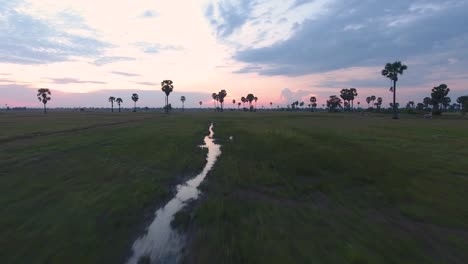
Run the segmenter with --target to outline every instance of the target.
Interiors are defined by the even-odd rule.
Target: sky
[[[140,94],[139,106],[161,107],[164,103],[160,82],[170,78],[174,83],[174,90],[169,99],[174,107],[181,107],[180,96],[186,96],[186,107],[198,107],[198,101],[209,107],[213,105],[211,94],[225,88],[228,94],[225,101],[230,102],[253,92],[259,99],[258,106],[284,105],[297,101],[309,102],[310,96],[316,96],[320,106],[331,95],[339,95],[340,89],[353,87],[358,89],[357,101],[365,105],[365,98],[372,95],[383,97],[385,106],[391,101],[390,81],[379,74],[387,62],[401,61],[409,67],[397,84],[397,100],[403,105],[410,100],[418,102],[429,95],[432,87],[447,83],[453,103],[458,96],[468,95],[468,0],[392,0],[280,0],[112,0],[0,0],[0,107],[11,106],[41,107],[36,95],[37,88],[49,88],[52,92],[52,100],[48,103],[48,107],[108,107],[107,97],[112,96],[124,99],[124,107],[132,107],[131,93]]]

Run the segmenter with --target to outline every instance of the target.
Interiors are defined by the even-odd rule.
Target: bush
[[[437,111],[433,111],[432,114],[435,115],[439,116],[442,115],[442,111],[438,110]]]

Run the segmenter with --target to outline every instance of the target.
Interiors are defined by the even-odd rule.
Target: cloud
[[[156,86],[157,84],[158,83],[148,82],[133,82],[140,85],[151,86]]]
[[[174,51],[178,51],[183,50],[183,47],[179,46],[171,45],[164,45],[157,43],[138,42],[134,44],[134,45],[141,49],[144,53],[155,54],[160,52],[161,51],[167,51],[171,50]]]
[[[227,0],[225,1],[221,1],[214,3],[209,4],[205,11],[205,15],[208,19],[211,25],[215,28],[216,32],[219,37],[227,37],[233,33],[237,29],[243,26],[247,22],[251,15],[255,5],[256,5],[256,1],[248,0]]]
[[[130,77],[137,77],[141,76],[141,75],[133,73],[124,72],[116,71],[112,71],[111,73],[113,74],[125,76]]]
[[[146,10],[138,17],[143,18],[154,18],[159,16],[159,13],[154,10]]]
[[[302,101],[306,102],[308,101],[307,98],[308,97],[312,96],[312,91],[302,90],[293,91],[288,88],[284,88],[281,92],[280,97],[280,101],[287,104],[291,103],[295,101]]]
[[[86,81],[80,80],[73,78],[49,78],[53,83],[58,84],[106,84],[106,82],[98,81]]]
[[[101,57],[93,61],[95,62],[91,63],[97,66],[100,66],[112,63],[126,61],[133,61],[137,59],[131,57],[115,56],[108,56],[106,57]]]
[[[466,27],[466,13],[468,13],[468,1],[423,2],[423,7],[410,1],[400,0],[387,3],[383,9],[381,2],[372,0],[360,1],[352,1],[334,1],[328,5],[324,14],[314,19],[309,19],[300,24],[291,37],[266,47],[252,48],[237,51],[234,56],[236,60],[258,66],[265,66],[260,69],[254,69],[244,68],[245,73],[254,71],[264,75],[280,75],[295,76],[328,71],[355,66],[374,66],[399,59],[406,60],[419,55],[443,53],[451,51],[451,57],[468,60],[468,31]]]
[[[0,1],[0,40],[0,61],[4,63],[25,64],[41,64],[68,61],[74,56],[83,57],[93,57],[101,54],[105,48],[110,47],[110,44],[101,41],[93,37],[69,33],[59,30],[51,25],[50,21],[34,17],[21,11],[22,5],[25,5],[23,1]],[[72,18],[63,13],[53,18],[58,21],[67,18]],[[90,30],[84,24],[77,22],[70,27],[77,27],[81,26],[83,30]]]

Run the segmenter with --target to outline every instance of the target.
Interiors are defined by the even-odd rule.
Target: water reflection
[[[212,168],[221,152],[220,146],[214,142],[213,123],[209,127],[209,135],[204,137],[204,145],[199,146],[208,149],[207,157],[206,158],[207,162],[201,173],[183,184],[177,185],[177,195],[165,205],[156,211],[155,218],[148,228],[146,233],[134,242],[132,249],[132,255],[127,262],[129,264],[137,264],[139,259],[144,256],[151,257],[151,263],[178,263],[181,257],[180,253],[184,245],[184,236],[172,229],[170,224],[175,214],[184,207],[184,203],[192,199],[197,199],[199,194],[198,186],[205,178],[207,174]]]

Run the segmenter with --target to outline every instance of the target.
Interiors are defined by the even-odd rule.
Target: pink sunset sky
[[[0,88],[2,92],[0,105],[41,107],[35,95],[38,88],[47,87],[53,92],[49,107],[106,107],[108,96],[122,97],[127,108],[133,105],[130,99],[132,93],[140,94],[139,106],[160,107],[165,104],[159,83],[167,78],[174,81],[174,92],[169,99],[174,106],[180,106],[179,96],[187,96],[186,107],[198,107],[198,101],[203,101],[205,106],[212,106],[211,94],[222,89],[228,90],[227,103],[253,92],[259,99],[258,105],[267,107],[271,103],[285,105],[297,100],[308,103],[310,96],[316,96],[321,106],[330,95],[338,95],[342,88],[356,87],[358,91],[357,101],[366,106],[365,98],[372,95],[383,97],[385,107],[391,101],[390,81],[379,74],[386,63],[402,60],[409,68],[397,83],[397,100],[403,105],[410,100],[421,102],[424,97],[429,96],[432,87],[445,83],[449,86],[452,103],[459,96],[468,94],[468,30],[466,16],[468,12],[468,1],[460,0],[416,1],[396,0],[391,2],[370,0],[357,1],[319,0],[246,1],[174,0],[169,1],[155,0],[0,0]]]

